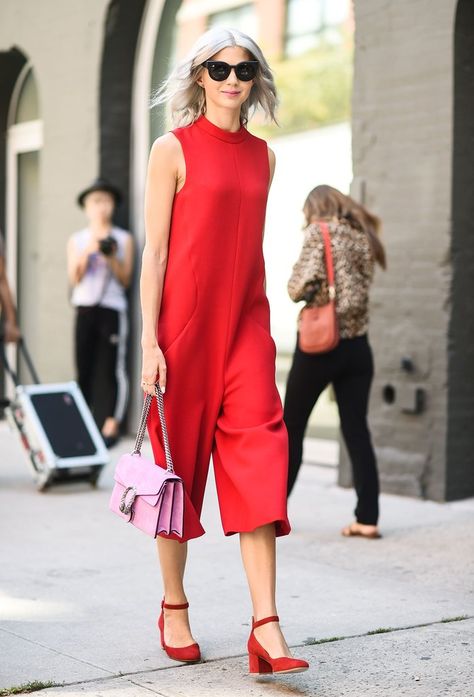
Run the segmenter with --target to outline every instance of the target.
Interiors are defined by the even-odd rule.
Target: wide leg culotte
[[[223,530],[226,535],[248,531],[274,521],[277,536],[289,534],[290,528],[287,513],[288,437],[283,420],[282,404],[275,382],[275,345],[270,333],[270,312],[264,286],[265,272],[262,245],[269,180],[267,142],[250,134],[243,125],[238,132],[225,131],[201,115],[192,125],[173,130],[181,145],[186,165],[186,179],[183,187],[175,196],[172,213],[167,264],[157,331],[158,341],[167,361],[167,382],[164,404],[175,471],[183,478],[186,494],[183,537],[162,535],[182,542],[204,534],[200,517],[211,454],[213,462]],[[163,443],[155,400],[147,423],[156,463],[164,464]]]

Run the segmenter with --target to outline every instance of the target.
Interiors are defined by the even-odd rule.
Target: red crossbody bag
[[[335,305],[336,294],[330,236],[327,223],[319,222],[323,238],[325,251],[325,259],[329,290],[329,302],[322,306],[305,306],[300,312],[298,318],[298,346],[304,353],[323,353],[334,349],[338,344],[340,339]]]

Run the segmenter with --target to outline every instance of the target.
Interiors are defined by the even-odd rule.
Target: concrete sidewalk
[[[0,425],[1,481],[0,689],[36,680],[57,682],[63,686],[44,690],[41,695],[113,695],[128,697],[154,694],[178,697],[209,697],[241,695],[387,696],[410,695],[474,695],[474,545],[473,541],[474,501],[439,504],[385,495],[381,500],[383,540],[373,541],[341,538],[339,528],[353,517],[354,493],[335,486],[335,469],[305,465],[288,508],[293,532],[278,541],[278,607],[287,639],[297,655],[311,660],[311,670],[299,675],[255,680],[248,677],[245,650],[251,612],[239,551],[238,537],[223,537],[212,476],[208,484],[203,521],[208,534],[190,544],[187,585],[193,631],[202,648],[205,664],[185,667],[170,661],[159,647],[156,623],[162,593],[153,540],[120,522],[108,509],[114,464],[121,451],[131,450],[131,441],[120,444],[96,491],[85,485],[56,488],[42,495],[35,491],[20,449],[4,423]],[[385,628],[389,632],[368,634]]]

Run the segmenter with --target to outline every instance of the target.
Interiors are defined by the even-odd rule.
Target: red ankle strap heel
[[[306,661],[289,657],[285,657],[271,658],[267,651],[261,645],[255,637],[254,630],[258,627],[271,622],[279,622],[279,616],[272,616],[256,621],[252,617],[252,628],[248,642],[249,664],[249,674],[263,674],[272,673],[277,674],[302,672],[308,669],[310,665]]]
[[[187,602],[183,604],[170,604],[166,603],[164,599],[163,599],[161,603],[161,608],[178,610],[185,609],[189,608],[189,603]]]
[[[171,647],[166,644],[164,638],[164,609],[171,610],[180,610],[189,608],[189,603],[187,602],[183,604],[167,604],[163,598],[161,605],[162,610],[158,620],[158,626],[160,633],[161,645],[170,659],[182,662],[191,663],[199,662],[201,658],[200,648],[198,644],[194,643],[185,647]]]
[[[256,622],[252,616],[252,630],[253,630],[258,627],[271,622],[279,622],[279,616],[272,616],[265,618],[257,621]]]

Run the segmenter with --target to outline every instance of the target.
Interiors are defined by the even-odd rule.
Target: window
[[[298,55],[318,46],[322,42],[337,44],[341,42],[342,38],[341,29],[349,14],[349,0],[287,0],[286,42],[285,49],[288,56]]]
[[[40,153],[43,143],[43,132],[35,73],[26,61],[18,78],[10,101],[7,147],[7,162],[6,239],[8,273],[17,299],[18,317],[22,332],[29,346],[36,346],[41,333],[40,320],[43,316],[45,308],[38,305],[38,289],[42,288],[41,263],[42,242],[38,223],[40,206]],[[9,358],[13,366],[19,369],[20,383],[31,378],[22,362],[12,348]]]
[[[208,28],[219,26],[221,27],[237,29],[247,34],[255,40],[258,40],[258,25],[257,16],[255,10],[255,6],[252,2],[248,4],[242,5],[230,9],[217,12],[208,16]]]
[[[32,69],[29,69],[23,82],[18,97],[14,122],[19,123],[33,121],[39,118],[39,108],[36,81]]]

